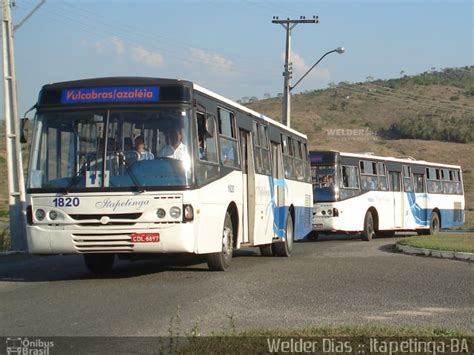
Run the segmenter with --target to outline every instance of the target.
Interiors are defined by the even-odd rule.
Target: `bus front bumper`
[[[66,229],[58,227],[40,226],[27,226],[27,234],[29,253],[34,254],[65,254],[88,253],[195,253],[193,223],[180,223],[163,226],[150,225],[140,228],[121,229],[107,228],[93,230],[87,229]]]

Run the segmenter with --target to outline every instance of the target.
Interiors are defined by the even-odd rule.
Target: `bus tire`
[[[268,245],[263,245],[259,247],[260,251],[260,254],[263,256],[272,256],[274,255],[273,250],[272,244],[266,244]]]
[[[114,263],[115,259],[115,254],[111,253],[104,253],[102,254],[84,254],[84,261],[87,268],[91,273],[98,274],[104,274],[110,272],[113,268]]]
[[[273,244],[273,248],[275,255],[283,257],[288,257],[290,256],[293,249],[294,233],[294,229],[293,220],[291,214],[292,213],[288,213],[288,216],[286,224],[286,234],[285,241],[281,242],[278,242]]]
[[[222,252],[212,253],[207,255],[207,262],[209,270],[214,271],[226,271],[229,267],[231,262],[233,251],[233,239],[234,234],[233,231],[233,227],[231,217],[229,212],[226,212],[223,229],[222,236]]]
[[[440,220],[439,216],[437,212],[432,212],[430,223],[429,234],[432,235],[436,235],[439,233],[440,227]]]
[[[374,219],[371,211],[367,211],[367,212],[364,219],[364,229],[361,235],[362,239],[365,241],[371,241],[375,236]]]

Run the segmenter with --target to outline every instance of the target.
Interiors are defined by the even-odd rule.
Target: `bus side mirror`
[[[215,116],[211,114],[208,114],[206,120],[205,125],[206,133],[208,137],[213,137],[215,130]]]
[[[29,123],[29,119],[25,117],[20,119],[20,143],[27,143],[28,129]]]

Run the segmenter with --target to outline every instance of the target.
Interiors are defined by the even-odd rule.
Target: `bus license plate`
[[[131,242],[134,243],[148,243],[159,242],[160,240],[160,234],[158,233],[133,233],[131,236]]]
[[[313,229],[323,229],[323,225],[322,223],[320,224],[313,224]]]

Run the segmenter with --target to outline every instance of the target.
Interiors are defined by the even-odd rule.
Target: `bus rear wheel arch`
[[[292,253],[294,241],[294,211],[293,206],[291,206],[287,218],[285,230],[285,240],[272,244],[273,255],[284,257],[289,257]]]
[[[378,216],[376,210],[372,208],[366,212],[364,219],[363,231],[361,234],[361,236],[364,241],[371,241],[376,235],[376,230],[378,230]]]
[[[441,222],[440,213],[438,209],[436,209],[432,211],[432,212],[429,223],[429,228],[425,229],[418,229],[417,232],[418,235],[434,235],[438,234],[441,227]]]

